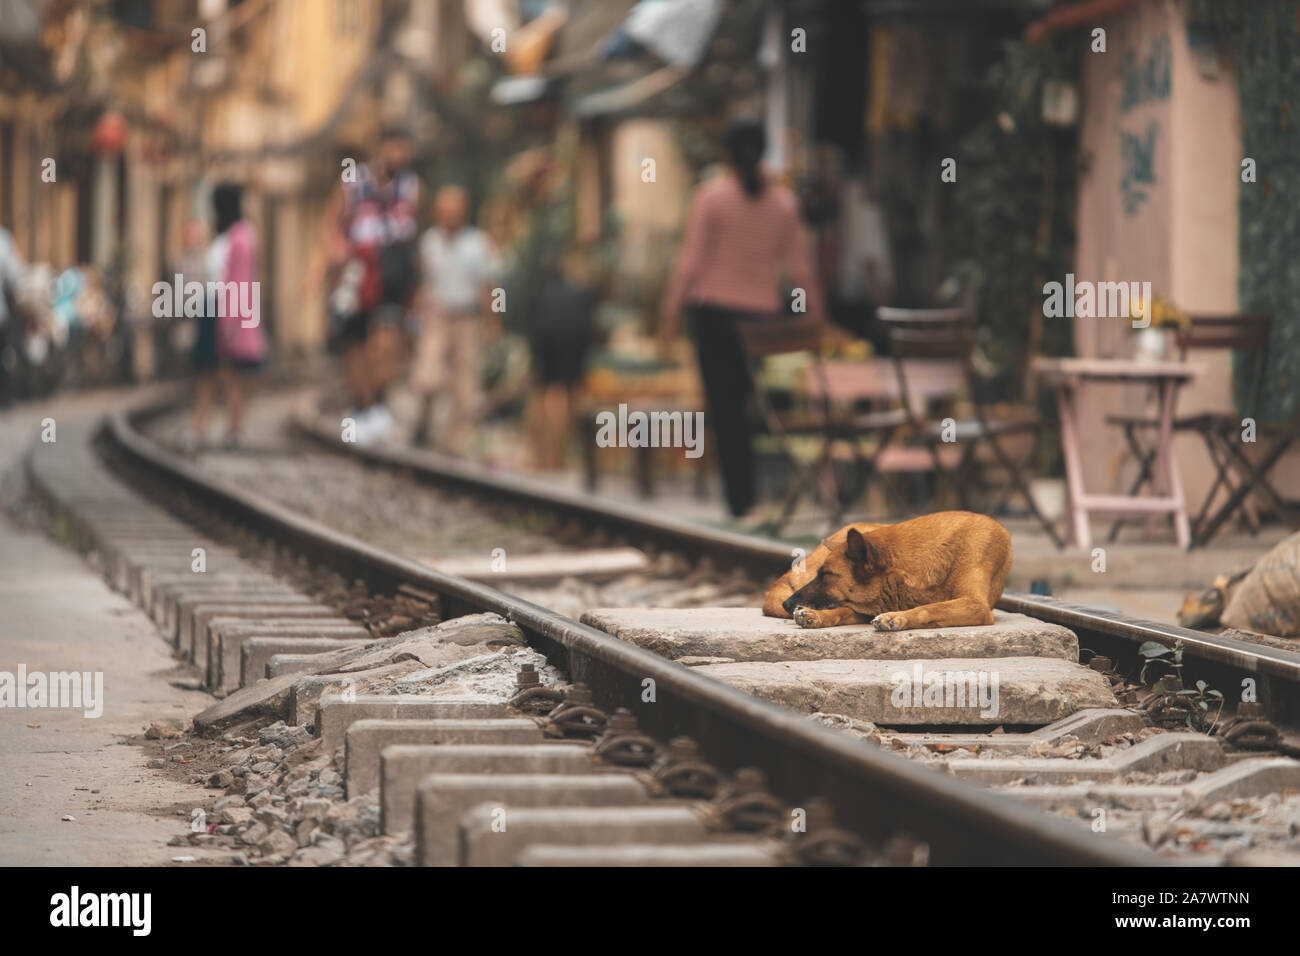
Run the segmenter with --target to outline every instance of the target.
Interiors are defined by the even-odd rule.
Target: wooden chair
[[[792,471],[778,516],[766,524],[765,529],[777,534],[789,520],[801,496],[807,493],[813,501],[824,500],[830,508],[832,526],[838,528],[842,522],[844,502],[833,466],[834,447],[845,444],[852,452],[856,464],[869,478],[875,474],[875,460],[896,429],[906,423],[906,416],[897,410],[878,412],[858,410],[854,389],[829,375],[819,353],[825,326],[814,317],[803,315],[746,318],[735,323],[750,374],[761,425],[775,440]],[[802,396],[789,408],[778,408],[773,392],[762,385],[761,366],[765,357],[798,352],[808,353],[809,359],[801,385]],[[813,439],[817,444],[812,465],[804,462],[795,451],[795,439]],[[878,438],[874,452],[863,453],[862,439],[872,436]]]
[[[1029,460],[1035,459],[1043,427],[1037,417],[1022,419],[997,418],[990,415],[980,399],[979,381],[971,358],[974,346],[974,313],[970,307],[938,309],[905,309],[882,307],[876,313],[888,333],[903,411],[907,414],[913,437],[929,450],[936,474],[954,487],[961,508],[969,508],[969,490],[977,468],[977,450],[986,445],[1009,478],[993,511],[1000,510],[1017,490],[1058,549],[1065,547],[1064,538],[1040,511],[1022,475],[1021,468],[1000,443],[1002,439],[1021,434],[1033,435],[1033,448]],[[974,417],[970,419],[952,419],[950,426],[915,402],[909,382],[908,364],[922,360],[942,360],[951,363],[955,386],[966,388]],[[955,463],[941,451],[954,442],[962,447]]]
[[[1271,317],[1263,312],[1238,314],[1197,314],[1189,316],[1189,324],[1177,328],[1176,339],[1182,360],[1192,349],[1244,349],[1255,353],[1244,416],[1229,411],[1201,413],[1177,417],[1172,425],[1175,431],[1194,431],[1201,435],[1217,475],[1192,526],[1192,546],[1206,544],[1235,512],[1243,509],[1252,534],[1258,531],[1258,522],[1248,507],[1247,497],[1258,487],[1289,523],[1295,524],[1295,513],[1267,480],[1268,473],[1297,437],[1296,424],[1278,425],[1257,424],[1257,438],[1267,438],[1271,443],[1258,463],[1248,460],[1234,436],[1240,433],[1242,417],[1253,417],[1259,407],[1267,355]],[[1141,440],[1138,435],[1158,427],[1158,421],[1153,415],[1109,415],[1106,422],[1122,427],[1129,446],[1140,466],[1130,494],[1150,482],[1155,449]],[[1216,494],[1221,487],[1228,491],[1228,501],[1213,514],[1209,513]],[[1108,539],[1114,541],[1125,519],[1120,518],[1112,526]]]

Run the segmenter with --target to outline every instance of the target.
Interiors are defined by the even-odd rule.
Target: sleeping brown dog
[[[818,628],[870,622],[881,631],[993,624],[992,609],[1000,597],[1011,565],[1011,540],[1005,528],[991,517],[949,510],[889,525],[859,523],[846,526],[821,542],[800,567],[788,571],[767,592],[763,609],[764,615],[793,619],[802,628]]]

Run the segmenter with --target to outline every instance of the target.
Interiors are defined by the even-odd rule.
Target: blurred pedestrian
[[[385,392],[396,374],[404,316],[420,279],[415,249],[420,181],[411,168],[412,148],[409,136],[401,128],[385,127],[371,162],[358,166],[351,181],[345,179],[326,217],[327,241],[336,275],[331,301],[337,322],[335,339],[342,356],[345,383],[359,443],[381,438],[392,428],[392,417],[385,403]]]
[[[411,373],[411,385],[421,399],[420,416],[413,439],[414,444],[432,445],[450,454],[464,454],[469,435],[482,413],[481,346],[495,342],[500,333],[499,313],[493,310],[492,285],[496,272],[496,258],[486,234],[468,223],[469,203],[467,192],[457,186],[445,186],[437,192],[434,202],[434,224],[419,240],[421,279],[417,302],[421,326]]]
[[[747,405],[752,385],[735,325],[748,317],[773,315],[786,311],[780,281],[786,273],[803,292],[808,313],[824,320],[821,293],[805,248],[797,201],[790,189],[768,180],[761,162],[767,145],[764,129],[757,119],[739,119],[727,128],[722,145],[728,161],[726,172],[696,187],[676,263],[662,306],[659,327],[661,350],[667,352],[675,333],[678,314],[685,304],[699,364],[712,432],[717,447],[728,506],[733,516],[742,517],[755,505],[756,497],[752,439]]]
[[[534,466],[543,470],[558,470],[564,466],[572,423],[572,395],[583,374],[592,336],[592,294],[571,281],[572,268],[566,269],[558,257],[553,257],[544,268],[539,294],[528,310],[528,331],[533,367],[534,390],[529,402],[529,431],[532,441]]]
[[[16,380],[22,358],[23,336],[16,307],[20,283],[24,269],[23,260],[13,242],[12,235],[6,230],[0,227],[0,408],[10,404],[17,396]]]
[[[176,275],[206,282],[206,256],[209,231],[206,221],[196,217],[185,222],[181,227],[179,249],[168,258],[162,281],[171,285]],[[179,362],[181,367],[167,369],[177,374],[183,374],[185,366],[191,365],[199,332],[200,318],[185,315],[182,309],[180,314],[171,315],[164,336],[167,347],[167,357],[163,364],[173,366]],[[66,309],[75,303],[66,303],[66,297],[79,289],[79,276],[75,281],[71,276],[65,281],[61,275],[59,284],[67,291],[55,307]],[[215,343],[215,329],[212,337]]]
[[[205,282],[204,304],[198,323],[193,362],[198,375],[195,406],[188,441],[199,446],[204,440],[218,384],[221,389],[228,413],[224,447],[239,447],[245,401],[242,376],[260,366],[265,358],[265,339],[261,324],[258,278],[258,242],[254,226],[242,216],[242,188],[233,182],[216,185],[212,197],[214,219],[213,238],[204,255],[203,277],[185,276],[185,281]]]

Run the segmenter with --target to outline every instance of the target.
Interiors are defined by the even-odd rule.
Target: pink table
[[[1033,366],[1056,390],[1060,419],[1070,505],[1072,537],[1076,544],[1086,549],[1091,545],[1089,519],[1091,514],[1172,514],[1179,545],[1185,550],[1191,546],[1190,525],[1183,488],[1172,449],[1173,423],[1178,388],[1193,378],[1200,370],[1177,361],[1148,361],[1092,358],[1058,359],[1039,358]],[[1077,401],[1078,392],[1085,383],[1143,384],[1155,387],[1158,394],[1158,433],[1152,485],[1158,494],[1142,496],[1092,494],[1084,490]]]

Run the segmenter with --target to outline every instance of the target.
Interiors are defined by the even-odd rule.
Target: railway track
[[[1036,595],[1006,593],[998,609],[1069,629],[1076,635],[1085,660],[1110,678],[1128,711],[1088,711],[1024,734],[990,734],[965,726],[958,733],[862,733],[889,748],[940,765],[962,778],[997,787],[1017,799],[1126,834],[1137,842],[1185,851],[1211,849],[1201,860],[1228,859],[1299,864],[1300,768],[1292,758],[1300,757],[1300,656],[1283,640],[1263,635],[1216,636]],[[332,421],[315,413],[309,402],[292,417],[294,430],[324,446],[442,487],[458,488],[536,508],[553,507],[557,513],[593,525],[607,524],[653,548],[682,540],[691,549],[743,567],[766,581],[783,571],[791,552],[786,544],[723,533],[509,479],[461,463],[399,449],[341,445]],[[1186,701],[1147,693],[1140,680],[1154,644],[1176,651],[1163,658],[1178,661],[1183,688],[1222,688],[1226,700],[1215,719],[1197,721],[1219,735],[1206,751],[1205,762],[1180,748],[1203,745],[1195,735],[1168,733],[1186,730]],[[1188,694],[1215,707],[1215,698],[1189,690]],[[1140,745],[1132,755],[1107,744]],[[1081,756],[1106,758],[1091,766],[1077,762]],[[1232,856],[1233,845],[1257,851]],[[1273,844],[1261,851],[1255,837]],[[1142,739],[1160,730],[1160,740]],[[970,764],[962,758],[987,758]],[[840,724],[856,731],[852,720]]]
[[[214,804],[215,841],[266,828],[259,858],[325,862],[408,858],[413,862],[446,862],[456,841],[447,819],[463,820],[462,862],[708,862],[740,864],[855,862],[1150,864],[1160,860],[1145,848],[1040,812],[1039,806],[1079,816],[1136,800],[1132,776],[1158,769],[1137,804],[1186,808],[1299,787],[1284,730],[1294,724],[1300,656],[1025,595],[1006,595],[1000,609],[1074,632],[1082,649],[1117,687],[1132,686],[1143,642],[1182,643],[1184,679],[1230,688],[1245,675],[1258,690],[1255,731],[1274,730],[1262,757],[1202,735],[1144,733],[1145,719],[1121,708],[1094,708],[1042,727],[1010,727],[1011,734],[932,726],[883,729],[835,714],[848,734],[705,676],[706,667],[688,667],[535,603],[433,568],[325,526],[251,489],[196,471],[143,433],[164,402],[111,416],[99,440],[116,473],[151,491],[152,503],[106,493],[87,449],[88,488],[69,483],[66,470],[31,462],[33,484],[85,548],[106,555],[106,572],[148,609],[224,698],[195,722],[203,735],[168,742],[214,768],[209,778],[228,793]],[[343,447],[326,423],[299,415],[298,434],[429,485],[586,527],[657,553],[686,553],[766,581],[791,561],[785,544],[708,530],[405,451]],[[200,581],[191,566],[196,534],[223,571]],[[511,816],[522,844],[472,837],[493,831],[495,809]],[[608,827],[603,846],[575,846],[574,832]],[[426,634],[425,644],[471,649],[449,659],[403,635]],[[855,733],[919,759],[906,762],[856,740]],[[1010,800],[966,781],[1031,793],[1033,799]],[[323,647],[336,657],[325,670],[307,654]],[[551,714],[569,680],[569,713]],[[949,775],[919,765],[944,762]]]

